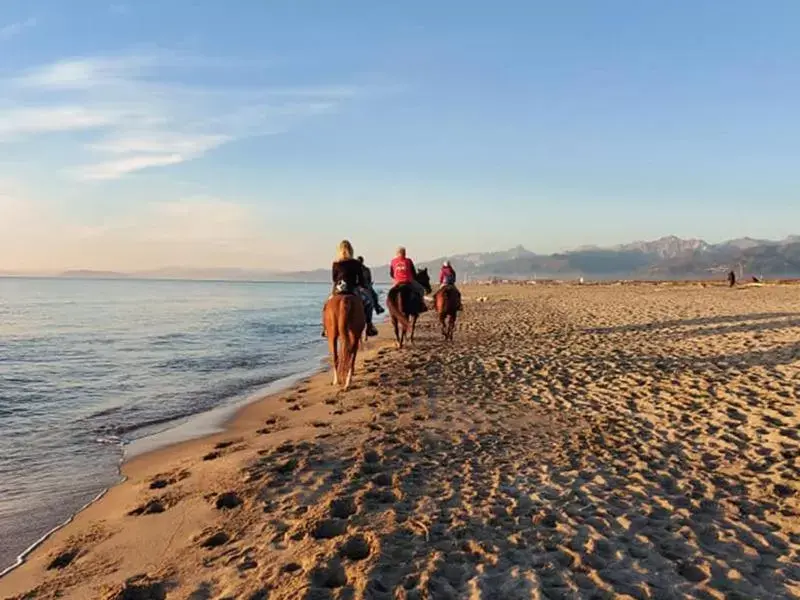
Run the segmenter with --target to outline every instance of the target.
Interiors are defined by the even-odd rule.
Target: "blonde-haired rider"
[[[354,258],[354,251],[351,243],[347,240],[342,240],[337,246],[337,259],[332,265],[332,280],[333,286],[331,294],[358,294],[361,298],[361,290],[366,287],[362,263]],[[371,310],[366,310],[367,319],[367,334],[371,336],[377,335],[377,331],[371,321]],[[324,327],[321,335],[325,336]]]

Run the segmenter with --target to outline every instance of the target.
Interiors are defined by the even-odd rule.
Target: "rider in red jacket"
[[[403,247],[398,247],[395,258],[391,261],[390,268],[390,276],[396,286],[405,284],[410,286],[419,296],[419,300],[420,312],[424,312],[428,309],[424,301],[425,290],[421,284],[416,280],[416,269],[412,260],[406,256],[406,249]]]
[[[440,271],[439,280],[440,285],[455,285],[456,281],[456,273],[449,261],[444,261]]]
[[[461,297],[460,292],[455,288],[456,278],[456,272],[449,261],[445,260],[441,268],[439,278],[440,288],[436,291],[437,295],[445,286],[452,286],[458,298],[459,305],[457,310],[462,310]]]

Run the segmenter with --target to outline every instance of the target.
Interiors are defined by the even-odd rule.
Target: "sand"
[[[464,289],[465,309],[453,343],[443,343],[429,314],[421,320],[416,346],[398,352],[383,338],[362,355],[352,391],[337,394],[325,373],[246,408],[224,433],[141,456],[124,466],[127,479],[42,545],[24,565],[0,581],[0,597],[153,599],[482,598],[800,598],[800,287],[606,286],[480,286]]]

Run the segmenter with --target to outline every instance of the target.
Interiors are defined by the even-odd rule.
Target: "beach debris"
[[[202,460],[205,461],[215,460],[221,456],[221,452],[213,451],[203,456]]]

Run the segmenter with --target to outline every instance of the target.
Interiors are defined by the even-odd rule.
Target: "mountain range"
[[[544,255],[516,246],[505,251],[475,252],[417,262],[418,268],[428,267],[435,276],[444,259],[450,260],[461,279],[495,279],[570,278],[618,279],[622,278],[661,279],[705,278],[719,277],[734,269],[737,275],[778,278],[800,277],[800,236],[795,235],[779,241],[773,241],[746,237],[713,244],[700,239],[686,239],[670,236],[650,241],[639,241],[608,247],[584,246],[571,251]],[[281,272],[257,269],[217,268],[205,269],[170,267],[162,269],[129,273],[119,273],[85,270],[62,272],[65,277],[123,277],[273,281],[330,281],[330,268],[298,272]],[[388,279],[388,265],[372,266],[375,281],[384,282]]]
[[[733,269],[738,275],[764,277],[800,277],[800,236],[791,236],[781,241],[759,240],[751,238],[743,238],[712,244],[700,239],[683,239],[672,235],[655,240],[634,242],[610,247],[582,247],[572,251],[546,255],[540,255],[519,246],[504,252],[459,255],[448,258],[461,275],[471,278],[556,278],[586,277],[598,279],[627,278],[658,279],[706,278],[718,277]],[[420,264],[436,270],[444,259],[438,259]]]

